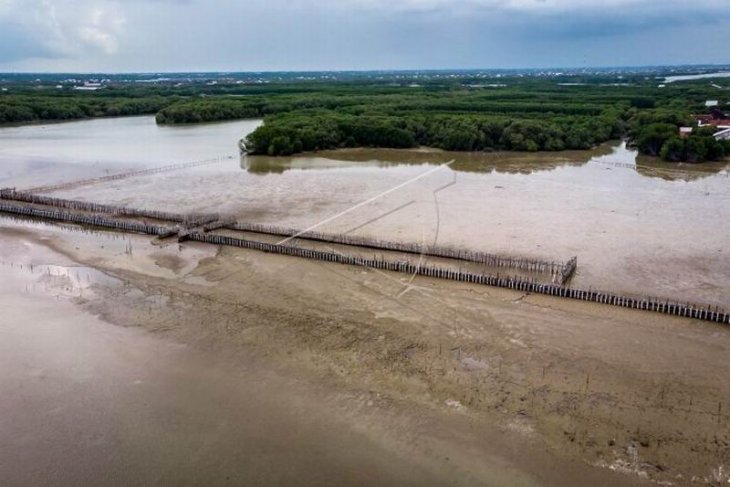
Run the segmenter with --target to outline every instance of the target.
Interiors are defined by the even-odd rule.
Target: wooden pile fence
[[[221,218],[216,214],[184,214],[152,210],[128,208],[128,207],[52,197],[34,194],[26,191],[20,191],[13,189],[1,189],[0,194],[0,199],[15,201],[80,211],[85,211],[95,213],[103,213],[128,217],[147,218],[164,221],[168,221],[190,225],[201,225],[215,221]]]
[[[572,277],[575,272],[577,265],[577,257],[573,257],[566,262],[560,271],[559,276],[559,281],[562,286]]]
[[[82,224],[151,235],[162,235],[170,231],[169,227],[160,226],[128,221],[118,220],[112,219],[97,215],[90,215],[75,213],[52,209],[45,209],[11,204],[0,202],[0,212],[12,213],[13,214],[46,219],[63,222]]]
[[[189,240],[256,250],[272,253],[306,258],[320,261],[359,266],[468,283],[480,284],[532,293],[566,298],[667,314],[721,323],[730,324],[730,314],[720,310],[716,307],[688,305],[651,298],[629,297],[606,292],[563,287],[559,285],[542,283],[510,276],[505,278],[498,275],[480,274],[430,265],[416,265],[408,261],[393,261],[382,258],[367,259],[334,252],[314,250],[218,235],[197,233],[189,236]]]
[[[294,237],[303,239],[352,246],[445,258],[480,263],[491,267],[508,268],[538,273],[550,274],[556,280],[563,284],[572,274],[577,263],[577,257],[573,257],[566,263],[552,262],[533,259],[511,257],[482,252],[465,250],[441,246],[378,240],[366,237],[324,233],[311,231],[303,232],[297,230],[259,224],[243,223],[239,222],[230,227],[235,230],[286,237]]]
[[[189,240],[218,245],[223,245],[256,250],[271,253],[306,258],[320,261],[365,267],[422,276],[517,290],[527,293],[533,293],[611,305],[703,320],[726,324],[730,324],[730,313],[712,307],[678,303],[659,299],[623,296],[606,292],[570,288],[555,284],[548,284],[511,276],[503,277],[499,275],[480,274],[433,265],[418,265],[408,261],[395,261],[376,257],[369,259],[335,252],[316,250],[205,233],[192,233],[186,236]],[[51,209],[44,209],[0,202],[0,211],[12,214],[101,227],[160,236],[170,232],[170,228],[166,227],[126,221],[121,221],[95,215],[87,215]]]
[[[1,189],[0,199],[10,200],[61,208],[130,217],[145,218],[181,223],[187,227],[198,227],[219,221],[226,221],[225,228],[246,232],[301,239],[381,250],[423,255],[473,262],[497,268],[507,268],[550,275],[553,281],[564,284],[574,271],[577,261],[576,256],[565,263],[506,256],[441,246],[379,240],[366,237],[324,233],[311,231],[305,232],[298,230],[268,225],[221,220],[221,216],[217,214],[185,214],[139,209],[38,195],[13,189]],[[183,240],[191,231],[183,231]]]

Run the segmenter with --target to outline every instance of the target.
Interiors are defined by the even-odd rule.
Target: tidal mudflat
[[[8,485],[70,483],[201,483],[387,485],[640,485],[653,480],[678,484],[726,482],[730,462],[728,364],[730,329],[717,325],[471,285],[420,279],[227,248],[153,242],[151,238],[1,218],[0,226],[3,320],[0,434],[0,476]],[[178,211],[218,211],[248,221],[298,227],[351,232],[379,238],[437,243],[518,255],[580,259],[576,284],[729,306],[730,284],[727,251],[730,189],[725,165],[654,166],[620,145],[589,152],[548,155],[454,154],[430,151],[341,151],[290,158],[244,158],[162,174],[72,186],[51,195]],[[258,122],[167,129],[157,134],[149,119],[135,118],[53,125],[57,133],[31,151],[32,144],[4,145],[0,157],[0,182],[17,188],[54,183],[169,162],[231,154],[237,139]],[[124,137],[126,123],[139,142],[126,159],[122,142],[113,153],[103,150],[110,138]],[[32,137],[42,126],[0,130],[0,138]],[[107,134],[80,142],[84,127]],[[362,201],[373,202],[332,220]]]
[[[345,150],[291,158],[237,157],[207,166],[62,189],[50,195],[170,211],[221,212],[245,221],[366,236],[373,238],[434,243],[503,254],[559,260],[579,257],[574,285],[630,294],[648,295],[730,308],[730,260],[726,243],[730,242],[730,226],[722,224],[730,218],[730,181],[727,163],[669,165],[639,158],[622,144],[590,151],[549,154],[468,154],[421,150]],[[0,156],[3,167],[0,183],[34,187],[27,178],[36,173],[16,161],[41,161],[55,180],[74,180],[68,173],[87,170],[89,160],[94,160],[92,171],[102,167],[123,171],[126,146],[121,144],[105,153],[108,138],[140,141],[130,147],[129,159],[142,168],[182,158],[189,160],[235,154],[235,141],[256,126],[257,121],[206,125],[199,127],[155,128],[151,116],[76,123],[40,127],[22,127],[0,136],[13,139],[13,131],[23,130],[25,140],[32,141],[34,130],[43,141],[46,129],[60,132],[53,143],[46,141],[35,151],[18,148]],[[92,155],[81,156],[77,165],[63,146],[76,147],[83,142]],[[89,139],[76,140],[73,126],[81,133],[91,132]],[[387,192],[353,212],[352,207]]]

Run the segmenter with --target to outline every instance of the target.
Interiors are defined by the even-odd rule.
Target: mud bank
[[[299,478],[300,484],[413,485],[629,485],[650,479],[678,484],[715,482],[729,465],[727,409],[730,331],[718,326],[472,286],[421,279],[230,249],[213,254],[192,244],[155,247],[145,236],[120,239],[112,233],[68,233],[53,227],[19,227],[1,229],[3,261],[24,256],[26,268],[2,267],[5,285],[4,300],[18,320],[1,328],[6,337],[9,375],[2,387],[7,390],[27,389],[21,407],[16,394],[2,394],[3,416],[3,437],[20,439],[0,453],[3,460],[32,448],[46,455],[36,465],[41,480],[51,466],[70,461],[69,450],[52,446],[59,439],[87,438],[75,451],[96,447],[109,469],[141,465],[139,476],[166,484],[206,478],[221,484],[226,476],[252,484],[283,484]],[[76,280],[90,283],[81,290],[66,282],[62,300],[55,284],[36,296],[32,290],[49,259],[63,265],[82,265],[103,271],[114,282],[98,282],[93,276]],[[37,430],[33,412],[57,408],[57,421]],[[19,475],[32,467],[6,470],[19,461],[3,462],[2,475]],[[84,475],[102,475],[92,463],[83,463]],[[33,378],[33,370],[42,370],[51,380]],[[43,309],[37,302],[53,304],[45,315]]]
[[[335,377],[329,365],[306,361],[297,368],[293,359],[308,348],[273,351],[236,337],[228,322],[232,313],[238,315],[239,307],[225,300],[204,305],[198,311],[226,310],[224,320],[208,317],[209,327],[202,324],[196,311],[187,318],[176,316],[180,303],[156,287],[162,285],[186,293],[192,300],[182,308],[197,308],[209,298],[182,288],[213,291],[217,286],[205,276],[209,264],[219,259],[194,249],[181,254],[176,246],[161,249],[150,246],[143,238],[126,240],[103,234],[61,234],[55,229],[2,228],[0,232],[0,304],[5,312],[0,331],[0,435],[0,484],[5,485],[269,485],[561,485],[562,479],[590,478],[606,486],[614,476],[565,461],[559,476],[551,472],[553,457],[519,436],[474,421],[457,407],[434,408],[359,382],[346,383]],[[263,331],[279,317],[245,312],[245,320],[255,320]],[[175,316],[175,326],[159,317],[165,315]]]

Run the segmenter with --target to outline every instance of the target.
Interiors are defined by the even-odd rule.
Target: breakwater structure
[[[180,242],[186,240],[191,233],[204,233],[221,228],[257,234],[284,237],[289,241],[304,240],[336,244],[348,246],[419,255],[423,255],[476,263],[491,267],[512,269],[551,276],[552,282],[564,285],[574,274],[577,264],[577,256],[565,262],[548,261],[499,255],[489,253],[472,251],[443,246],[387,241],[351,235],[306,231],[269,225],[240,222],[231,217],[225,217],[218,214],[185,214],[133,208],[39,195],[32,192],[8,188],[0,190],[0,200],[6,200],[78,211],[134,218],[150,219],[177,224],[161,236],[166,238],[177,235]]]
[[[577,257],[572,258],[566,262],[559,262],[504,256],[482,252],[465,250],[451,247],[379,240],[366,237],[298,230],[266,225],[236,222],[231,228],[241,231],[279,236],[289,239],[300,239],[324,242],[350,246],[414,254],[473,262],[483,264],[490,267],[498,267],[515,269],[544,274],[551,274],[553,282],[564,284],[574,274],[577,263]]]
[[[730,324],[730,313],[715,307],[681,303],[664,299],[624,295],[590,289],[586,290],[564,285],[577,267],[577,259],[573,258],[563,264],[514,258],[442,247],[379,241],[360,237],[305,232],[237,222],[217,215],[185,215],[127,208],[80,201],[60,199],[7,189],[0,191],[0,212],[15,215],[151,235],[161,238],[177,235],[178,239],[223,246],[229,246],[346,265],[357,266],[479,285],[485,285],[536,294],[559,297],[726,324]],[[410,254],[419,253],[457,261],[477,262],[493,266],[542,272],[559,278],[546,283],[536,279],[468,271],[438,264],[425,264],[404,259],[381,257],[364,258],[337,251],[311,249],[285,243],[275,243],[210,233],[219,228],[224,228],[254,233],[293,237],[336,243],[347,246],[394,251]],[[134,218],[153,219],[161,223],[133,220]]]
[[[145,234],[160,236],[169,232],[170,228],[165,226],[153,225],[125,220],[115,219],[93,214],[84,214],[66,211],[50,208],[46,209],[28,206],[22,206],[0,202],[0,212],[60,222],[79,224]]]

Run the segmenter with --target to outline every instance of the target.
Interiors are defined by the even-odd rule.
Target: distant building
[[[685,138],[689,137],[692,133],[693,131],[693,127],[680,127],[679,130],[679,135],[681,138]]]
[[[719,101],[717,100],[708,100],[705,102],[705,106],[708,107],[714,107],[719,105]]]
[[[730,127],[728,127],[714,134],[713,135],[716,140],[730,140]]]
[[[721,129],[730,128],[730,118],[724,118],[728,115],[721,112],[713,110],[714,114],[700,115],[695,116],[699,127],[709,126],[713,126]]]
[[[722,119],[718,120],[713,120],[711,124],[719,129],[723,130],[729,128],[730,128],[730,119]]]
[[[74,88],[75,90],[90,91],[95,91],[101,88],[102,88],[102,84],[98,82],[90,82],[86,81],[88,82],[84,82],[83,86],[75,86]]]

